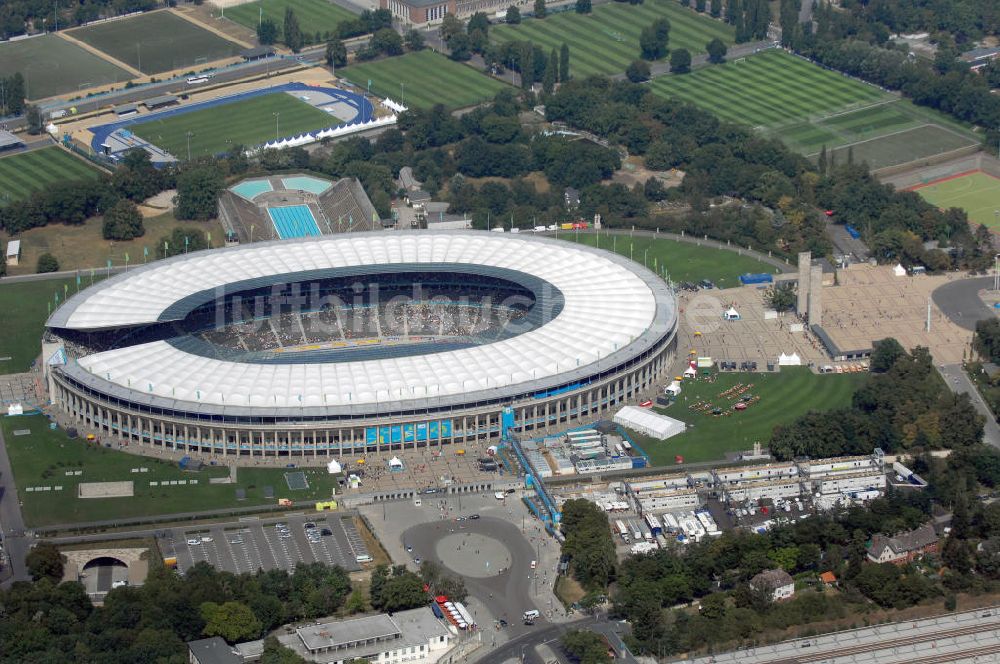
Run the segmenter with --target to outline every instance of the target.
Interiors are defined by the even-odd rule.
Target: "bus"
[[[205,75],[195,75],[187,78],[187,85],[193,85],[205,83],[209,82],[209,76]]]

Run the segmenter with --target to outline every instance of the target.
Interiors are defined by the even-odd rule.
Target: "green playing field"
[[[417,108],[429,108],[437,104],[442,104],[450,108],[459,108],[473,105],[490,99],[507,85],[480,72],[472,67],[455,62],[435,52],[425,50],[367,63],[355,64],[343,69],[338,69],[338,73],[362,89],[368,89],[370,80],[370,91],[381,97],[389,97],[398,102],[401,98],[405,105]]]
[[[639,435],[636,440],[647,453],[654,465],[672,465],[678,455],[683,457],[685,463],[722,460],[728,453],[751,449],[756,441],[767,447],[775,426],[789,423],[810,411],[828,410],[848,406],[854,391],[862,384],[867,374],[818,375],[803,367],[785,367],[778,373],[719,373],[714,383],[701,379],[683,384],[681,396],[672,406],[659,410],[664,414],[683,421],[690,427],[686,432],[665,441],[656,441]],[[759,397],[758,401],[743,411],[732,410],[735,399],[718,396],[723,392],[740,383],[751,387],[744,393]],[[699,412],[690,407],[699,402],[710,403],[728,415],[713,415],[711,411]]]
[[[0,205],[22,199],[54,182],[61,182],[98,178],[99,171],[84,160],[72,155],[60,147],[53,146],[0,158]]]
[[[0,76],[7,77],[19,72],[25,77],[27,97],[31,99],[40,99],[105,84],[126,82],[133,77],[130,73],[56,34],[48,34],[42,36],[0,44]]]
[[[573,76],[581,77],[596,74],[608,75],[623,72],[629,64],[640,56],[639,37],[641,30],[660,18],[667,18],[671,25],[668,48],[673,49],[684,48],[694,53],[704,52],[707,43],[716,37],[730,45],[734,40],[734,30],[731,26],[680,6],[675,0],[647,0],[642,4],[609,3],[594,7],[592,14],[560,13],[541,19],[526,18],[521,24],[496,26],[490,30],[491,41],[498,43],[513,41],[530,41],[548,50],[568,43],[570,50],[570,71]]]
[[[355,14],[327,0],[259,0],[228,8],[220,13],[226,18],[241,24],[255,31],[261,19],[271,19],[280,29],[283,24],[286,9],[291,8],[303,30],[311,33],[332,33],[336,36],[339,23],[356,18]]]
[[[912,188],[933,205],[943,208],[957,207],[967,211],[970,221],[985,225],[993,230],[1000,231],[1000,216],[997,212],[1000,208],[1000,178],[979,171],[941,180]]]
[[[220,59],[237,55],[242,50],[241,46],[176,15],[169,11],[155,11],[128,18],[71,30],[68,34],[119,60],[147,74],[155,74],[175,69],[205,64]]]
[[[222,153],[238,145],[250,147],[262,144],[277,137],[291,136],[340,124],[340,120],[284,92],[278,92],[171,116],[161,120],[154,120],[134,125],[130,129],[138,136],[164,149],[180,159],[188,158],[188,141],[190,138],[190,157],[195,157]]]

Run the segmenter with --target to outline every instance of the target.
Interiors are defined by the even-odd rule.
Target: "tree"
[[[338,37],[327,41],[326,47],[325,57],[327,66],[342,67],[346,65],[348,61],[348,56],[346,46]]]
[[[534,0],[533,14],[535,18],[540,19],[545,19],[547,11],[546,4],[546,0]]]
[[[727,51],[726,45],[718,38],[715,38],[706,44],[706,49],[709,57],[709,61],[714,64],[719,64],[724,62]]]
[[[402,38],[396,31],[391,28],[381,28],[374,33],[369,43],[369,49],[376,53],[383,53],[390,56],[395,56],[403,54],[403,42]]]
[[[383,565],[376,568],[373,573],[369,592],[372,606],[378,610],[390,613],[418,607],[427,603],[428,598],[427,593],[423,590],[424,582],[417,574],[409,571],[403,566],[394,566],[391,571]]]
[[[50,253],[43,253],[38,258],[36,266],[36,273],[47,273],[59,271],[60,267],[57,258]]]
[[[570,52],[568,44],[564,42],[561,46],[560,53],[560,63],[559,68],[560,82],[567,82],[570,78]]]
[[[425,49],[425,37],[421,31],[411,28],[407,32],[404,38],[405,46],[411,51],[419,51]]]
[[[581,14],[587,14],[591,13],[592,9],[592,4],[591,0],[576,0],[575,9],[576,13]]]
[[[720,18],[722,11],[722,4],[721,0],[710,0],[710,15],[714,18]]]
[[[32,104],[27,106],[26,111],[26,117],[28,128],[28,133],[32,135],[38,135],[42,133],[43,129],[43,121],[41,112],[37,105]]]
[[[260,660],[261,664],[308,664],[307,661],[292,650],[284,646],[274,636],[268,636],[264,641],[264,646],[262,655]]]
[[[636,83],[643,82],[649,80],[651,74],[649,64],[644,60],[634,60],[628,67],[626,70],[626,75],[629,81]]]
[[[224,187],[224,181],[222,173],[218,165],[211,162],[205,162],[185,169],[177,177],[177,188],[178,192],[176,214],[177,218],[183,220],[207,220],[217,217],[217,200],[219,195]]]
[[[563,648],[580,664],[610,664],[611,660],[608,654],[607,646],[599,635],[591,631],[583,630],[568,630],[561,638]]]
[[[157,256],[162,252],[162,257],[168,257],[205,249],[207,248],[207,240],[203,232],[196,228],[175,228],[171,234],[161,237],[156,248]]]
[[[263,626],[247,605],[241,602],[229,601],[220,605],[214,602],[206,602],[201,605],[199,611],[205,623],[203,634],[207,636],[220,636],[230,643],[250,640],[259,637]]]
[[[26,556],[25,563],[29,572],[34,580],[46,578],[58,583],[62,580],[65,558],[52,543],[42,542],[33,547]],[[58,264],[54,270],[45,270],[39,269],[38,272],[49,272],[58,270]],[[42,256],[47,256],[52,257],[49,253]]]
[[[795,307],[796,301],[795,287],[788,282],[776,285],[769,290],[766,296],[769,306],[776,311],[781,312],[789,311]]]
[[[271,45],[277,42],[279,31],[278,27],[274,20],[265,17],[258,25],[257,30],[257,37],[259,42],[263,45]]]
[[[884,373],[890,370],[899,358],[906,356],[906,351],[898,341],[894,338],[887,338],[874,342],[870,362],[870,370],[874,373]]]
[[[519,24],[521,21],[521,17],[520,12],[517,6],[512,5],[508,7],[505,18],[505,22],[508,24]]]
[[[302,33],[296,15],[290,6],[286,8],[283,27],[284,38],[284,42],[293,53],[299,53],[304,42]]]
[[[689,51],[685,49],[676,49],[671,53],[670,66],[671,72],[675,74],[684,74],[690,72],[691,60],[691,56]]]
[[[559,67],[558,54],[555,48],[553,47],[548,58],[542,81],[543,85],[543,89],[546,94],[552,93],[558,80],[559,74]]]
[[[131,240],[145,234],[142,216],[136,204],[127,199],[122,199],[113,206],[105,213],[102,228],[103,238],[107,240]]]

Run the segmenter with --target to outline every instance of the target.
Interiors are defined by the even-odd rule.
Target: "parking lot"
[[[178,528],[170,530],[160,540],[160,547],[165,557],[176,556],[178,570],[183,573],[197,562],[204,561],[219,569],[235,573],[251,573],[261,569],[266,570],[279,569],[293,571],[298,563],[319,562],[343,567],[347,571],[361,570],[360,562],[370,560],[370,555],[351,518],[340,514],[290,516],[286,518],[265,520],[249,519],[239,524],[224,524],[185,529]]]

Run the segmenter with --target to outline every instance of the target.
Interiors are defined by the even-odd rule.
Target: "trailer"
[[[644,515],[644,519],[650,530],[653,537],[655,537],[661,534],[663,530],[662,525],[655,515],[649,513]]]
[[[616,520],[615,527],[616,525],[616,533],[619,535],[624,537],[629,535],[629,531],[626,525],[623,520]]]

